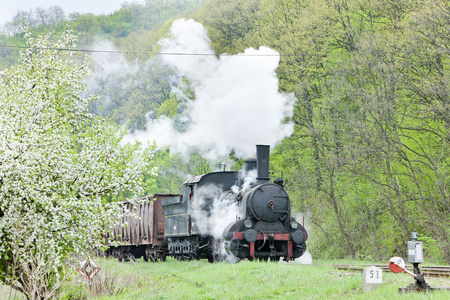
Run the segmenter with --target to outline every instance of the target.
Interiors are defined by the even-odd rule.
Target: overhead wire
[[[162,52],[140,51],[130,51],[108,50],[82,49],[55,48],[44,48],[34,47],[31,49],[42,50],[46,50],[67,51],[80,52],[95,53],[99,53],[122,54],[144,54],[163,55],[186,56],[218,56],[219,54],[213,53],[193,53],[171,52]],[[277,56],[280,54],[250,54],[241,53],[237,54],[220,54],[221,56]],[[0,44],[0,48],[28,49],[32,47],[22,46],[4,45]]]
[[[274,54],[276,53],[252,53],[254,54],[246,53],[231,54],[223,53],[225,54],[209,53],[194,53],[172,52],[163,52],[141,51],[130,51],[108,50],[82,49],[56,48],[44,48],[34,47],[31,49],[40,50],[46,50],[67,51],[87,53],[95,53],[118,54],[132,54],[136,55],[141,54],[162,55],[183,56],[236,56],[261,57],[268,56],[266,57],[275,56],[304,56],[304,54],[284,53]],[[450,52],[450,49],[432,49],[428,50],[422,50],[388,51],[374,51],[350,52],[346,53],[330,52],[323,54],[330,55],[369,55],[392,54],[400,52],[409,53],[441,53]],[[29,49],[32,47],[24,46],[10,45],[0,44],[0,48],[25,49]]]

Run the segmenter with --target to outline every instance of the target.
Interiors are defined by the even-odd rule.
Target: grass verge
[[[196,261],[182,262],[171,259],[164,263],[148,263],[141,260],[134,262],[120,263],[113,259],[99,259],[98,264],[103,269],[89,282],[77,274],[72,281],[66,283],[63,289],[62,299],[79,300],[91,299],[100,300],[123,299],[305,299],[444,299],[450,299],[450,292],[444,291],[424,294],[420,293],[402,295],[398,294],[398,288],[407,286],[414,281],[408,274],[396,274],[388,272],[383,272],[383,285],[368,293],[363,293],[363,277],[362,273],[338,270],[331,265],[336,264],[348,264],[348,261],[318,261],[311,265],[304,265],[296,263],[274,263],[242,261],[236,264],[222,263],[211,264],[206,261]],[[450,278],[426,278],[428,283],[432,286],[450,286]],[[8,295],[8,289],[0,285],[0,295]]]

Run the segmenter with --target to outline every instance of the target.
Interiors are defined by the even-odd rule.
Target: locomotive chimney
[[[257,169],[257,163],[256,158],[248,158],[250,159],[246,159],[244,163],[244,170],[245,174],[247,174],[252,170]]]
[[[268,145],[256,145],[257,159],[257,181],[268,181],[270,180],[269,171],[269,162],[270,146]]]

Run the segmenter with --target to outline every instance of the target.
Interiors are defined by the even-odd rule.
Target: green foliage
[[[155,172],[159,175],[155,179],[155,183],[154,190],[149,191],[152,193],[181,193],[182,191],[183,183],[189,178],[193,176],[208,173],[214,170],[213,168],[208,160],[204,159],[200,154],[194,151],[188,155],[184,155],[177,153],[171,153],[170,149],[163,149],[155,152],[155,157],[151,166],[155,168]]]
[[[212,41],[212,48],[218,53],[223,53],[234,54],[244,50],[245,48],[252,47],[257,48],[262,45],[257,38],[252,37],[258,34],[253,32],[258,30],[259,20],[259,8],[260,0],[214,0],[210,1],[206,1],[196,16],[196,18],[207,28],[209,37]]]
[[[282,54],[277,73],[282,91],[294,93],[297,99],[293,120],[296,126],[294,134],[279,145],[272,155],[272,170],[279,174],[284,173],[294,209],[309,212],[316,237],[312,251],[316,254],[332,256],[360,255],[385,256],[404,254],[410,231],[415,230],[432,233],[443,250],[440,254],[448,260],[450,255],[448,230],[446,226],[450,207],[447,188],[449,184],[448,151],[449,110],[447,54],[444,49],[449,43],[445,28],[449,25],[444,13],[449,11],[448,3],[441,1],[435,6],[417,1],[396,3],[363,0],[343,1],[236,1],[218,0],[205,2],[196,17],[206,25],[214,50],[219,53],[238,53],[249,47],[268,46],[277,50]],[[172,94],[156,109],[157,115],[176,116],[177,100]],[[167,162],[168,175],[176,173],[174,166]],[[197,160],[200,171],[207,171],[201,160]],[[192,168],[182,174],[198,174]],[[155,35],[147,40],[154,41]]]
[[[450,183],[449,154],[450,107],[448,56],[450,19],[449,1],[440,1],[298,0],[253,0],[249,1],[211,0],[200,3],[193,1],[162,1],[154,0],[139,4],[125,4],[120,11],[107,16],[75,15],[70,17],[70,27],[85,33],[79,44],[87,47],[99,37],[113,40],[115,46],[129,52],[125,55],[131,66],[137,61],[134,72],[122,72],[96,81],[102,99],[92,105],[92,112],[104,116],[116,113],[116,123],[128,123],[131,131],[146,128],[147,118],[169,117],[174,119],[181,132],[187,124],[177,121],[184,108],[180,106],[180,93],[174,93],[173,85],[183,92],[183,96],[193,100],[195,96],[185,78],[175,77],[175,73],[149,54],[158,50],[157,41],[167,34],[173,18],[190,15],[206,26],[214,50],[218,53],[239,53],[250,47],[268,46],[280,52],[281,58],[277,73],[280,91],[293,93],[297,100],[292,121],[295,125],[295,132],[274,149],[271,158],[271,169],[277,178],[283,173],[294,211],[302,211],[310,216],[312,253],[322,256],[364,256],[381,257],[405,254],[407,241],[411,231],[427,232],[436,244],[430,248],[430,259],[450,261],[449,190]],[[147,171],[147,190],[153,189],[157,192],[179,192],[185,176],[215,170],[215,163],[205,161],[199,154],[193,155],[190,161],[166,150],[156,153],[156,162]],[[6,66],[16,59],[10,56],[11,49],[2,49],[0,66]],[[61,31],[59,26],[42,25],[30,26],[39,32]],[[13,45],[23,45],[19,32],[16,36],[2,38]],[[149,175],[156,166],[160,175],[155,181]],[[230,158],[239,166],[243,162],[231,154]]]
[[[446,263],[440,258],[444,257],[443,253],[444,254],[437,241],[431,237],[420,235],[420,236],[419,240],[423,242],[423,246],[424,254],[431,262],[438,263]]]
[[[85,99],[82,95],[86,86],[85,78],[89,73],[89,61],[84,57],[76,61],[72,57],[81,54],[71,51],[77,38],[68,29],[55,44],[45,36],[34,38],[25,31],[28,48],[21,53],[21,62],[0,73],[0,260],[0,280],[22,293],[28,299],[48,299],[57,296],[66,274],[66,263],[76,254],[86,257],[102,244],[101,232],[117,223],[120,209],[117,205],[102,205],[102,197],[130,191],[133,198],[142,194],[142,174],[152,157],[152,148],[143,148],[138,144],[120,144],[125,133],[110,120],[88,113],[88,105],[95,97]]]
[[[293,119],[296,125],[295,133],[280,145],[274,154],[274,168],[285,171],[288,189],[293,198],[294,207],[311,210],[313,226],[317,235],[312,251],[318,253],[326,251],[331,255],[370,253],[381,256],[405,253],[405,244],[411,230],[417,228],[435,233],[444,249],[442,255],[448,259],[448,231],[444,226],[448,217],[448,194],[442,188],[443,181],[448,185],[449,171],[446,159],[448,151],[448,121],[442,112],[448,108],[448,86],[443,80],[449,76],[442,62],[449,60],[447,55],[441,55],[440,45],[448,45],[448,39],[441,34],[441,28],[448,25],[448,18],[436,19],[449,9],[448,4],[440,1],[437,9],[424,10],[421,2],[402,3],[396,6],[386,2],[360,1],[263,1],[260,13],[254,16],[263,24],[260,32],[264,33],[265,43],[284,54],[277,70],[282,90],[294,92],[298,100]],[[423,50],[428,47],[435,49],[436,54]],[[407,56],[409,49],[418,55]],[[437,218],[439,226],[432,226]],[[418,25],[422,30],[420,34],[416,29]]]
[[[92,103],[91,111],[97,114],[104,116],[115,115],[115,120],[117,124],[127,124],[130,131],[145,129],[147,124],[147,118],[155,119],[162,115],[169,115],[174,116],[178,111],[177,106],[179,102],[178,97],[172,91],[172,86],[176,84],[176,78],[173,69],[164,64],[160,59],[150,60],[141,65],[133,64],[128,65],[127,61],[119,60],[122,62],[116,63],[115,59],[123,57],[114,56],[108,62],[109,66],[114,66],[112,71],[104,70],[100,64],[97,74],[93,76],[93,87],[90,92],[94,92],[103,96],[100,100]]]
[[[170,98],[163,102],[159,108],[158,108],[156,113],[156,117],[165,116],[171,118],[172,118],[177,114],[179,109],[178,107],[180,103],[180,102],[175,95],[171,95]]]
[[[12,46],[11,48],[1,47],[0,50],[0,70],[3,70],[18,61],[20,56],[19,53],[20,53],[18,49],[12,48],[13,47],[15,46],[22,47],[26,45],[25,41],[21,38],[17,36],[15,37],[7,37],[6,35],[0,34],[0,43],[5,45],[6,44]]]
[[[67,23],[80,37],[79,44],[84,47],[88,47],[99,38],[114,40],[115,43],[122,45],[122,50],[129,51],[151,50],[157,41],[158,37],[153,38],[149,40],[143,39],[128,39],[129,36],[137,34],[141,37],[147,35],[160,35],[159,31],[166,21],[172,18],[186,14],[191,11],[196,10],[199,5],[199,1],[181,0],[171,0],[167,1],[163,0],[147,0],[144,4],[128,3],[123,4],[121,9],[109,15],[95,15],[91,13],[84,14],[74,13],[66,18],[61,8],[57,6],[51,7],[47,10],[40,9],[27,12],[20,12],[14,17],[13,21],[5,25],[5,31],[13,37],[6,38],[7,45],[15,45],[14,40],[18,38],[24,43],[23,34],[18,26],[27,26],[32,33],[36,35],[53,32],[57,36],[63,32]],[[9,56],[4,59],[0,56],[0,66],[9,66],[16,61],[10,61]],[[41,21],[41,15],[45,15],[45,19]],[[136,54],[134,54],[132,59],[136,58]]]
[[[157,171],[158,176],[156,179],[155,186],[154,190],[151,190],[149,194],[154,192],[157,193],[182,193],[182,185],[184,181],[188,178],[188,173],[186,173],[186,163],[183,159],[179,154],[171,154],[169,150],[165,149],[166,150],[160,150],[155,152],[154,164],[151,165],[157,168],[156,173]]]

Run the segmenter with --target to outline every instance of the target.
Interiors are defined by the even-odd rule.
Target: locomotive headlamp
[[[244,226],[249,229],[250,228],[251,228],[253,224],[252,224],[251,220],[248,220],[248,219],[244,221]]]
[[[291,228],[294,229],[294,230],[298,228],[299,223],[298,223],[294,220],[293,219],[290,223]]]

